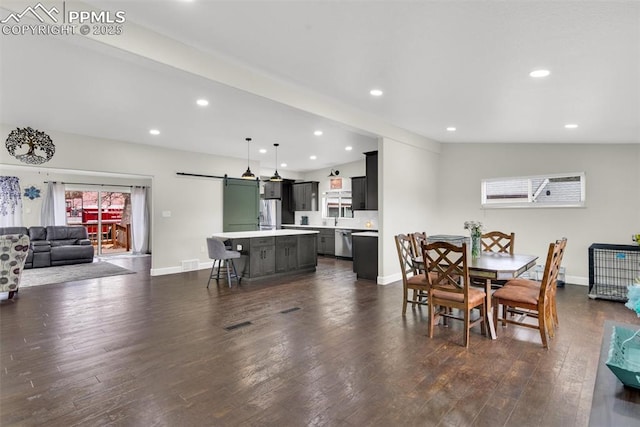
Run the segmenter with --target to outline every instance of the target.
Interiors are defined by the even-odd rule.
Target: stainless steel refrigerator
[[[282,224],[282,204],[281,200],[273,199],[266,200],[261,198],[260,203],[260,230],[273,230],[280,229]]]

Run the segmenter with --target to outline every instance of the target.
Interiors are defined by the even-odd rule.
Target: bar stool
[[[220,270],[221,266],[224,260],[224,265],[227,275],[228,284],[231,288],[231,278],[235,277],[239,285],[241,278],[237,275],[237,271],[233,259],[239,259],[241,255],[240,252],[227,249],[223,241],[219,239],[208,236],[207,240],[208,254],[209,258],[214,260],[207,286],[209,289],[210,282],[214,275],[214,271],[216,267],[216,261],[218,262],[218,266],[216,276],[216,282],[219,282]]]

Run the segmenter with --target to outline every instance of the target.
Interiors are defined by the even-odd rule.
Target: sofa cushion
[[[28,231],[26,227],[0,227],[0,235],[19,234],[25,235],[29,235]]]
[[[46,229],[47,240],[51,241],[56,240],[69,240],[88,239],[88,234],[86,228],[82,226],[47,226]]]
[[[51,265],[60,265],[64,263],[91,262],[93,261],[94,250],[93,246],[75,245],[70,246],[58,246],[56,247],[52,246],[51,251]]]
[[[75,239],[65,239],[63,240],[52,240],[50,241],[52,249],[53,247],[66,246],[77,245],[79,240]]]
[[[29,228],[29,235],[31,242],[38,241],[47,240],[47,235],[46,228],[41,226],[33,226]]]
[[[50,251],[51,245],[49,241],[43,240],[38,240],[31,242],[31,247],[33,252],[46,252]]]

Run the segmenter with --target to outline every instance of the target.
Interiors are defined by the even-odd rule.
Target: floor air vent
[[[243,322],[225,327],[224,329],[228,331],[234,330],[243,327],[248,326],[252,324],[252,322],[248,321],[244,321],[246,322]]]
[[[183,260],[182,263],[182,271],[191,271],[198,270],[199,264],[199,260],[197,259],[193,259],[191,260]]]

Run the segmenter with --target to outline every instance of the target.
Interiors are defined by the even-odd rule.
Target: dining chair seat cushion
[[[460,293],[455,293],[443,291],[434,288],[433,293],[434,298],[462,303],[464,302],[464,294]],[[486,296],[485,292],[479,289],[469,288],[469,294],[468,292],[469,301],[471,306],[476,306],[482,304]]]
[[[512,285],[508,284],[492,293],[495,299],[500,299],[533,305],[537,305],[540,289],[528,286]]]
[[[510,280],[505,283],[514,286],[521,286],[533,288],[539,290],[541,285],[541,282],[529,279],[521,278],[518,278]]]
[[[419,274],[411,277],[407,279],[407,283],[409,287],[409,288],[413,288],[422,287],[426,290],[428,287],[428,283],[424,274]]]

